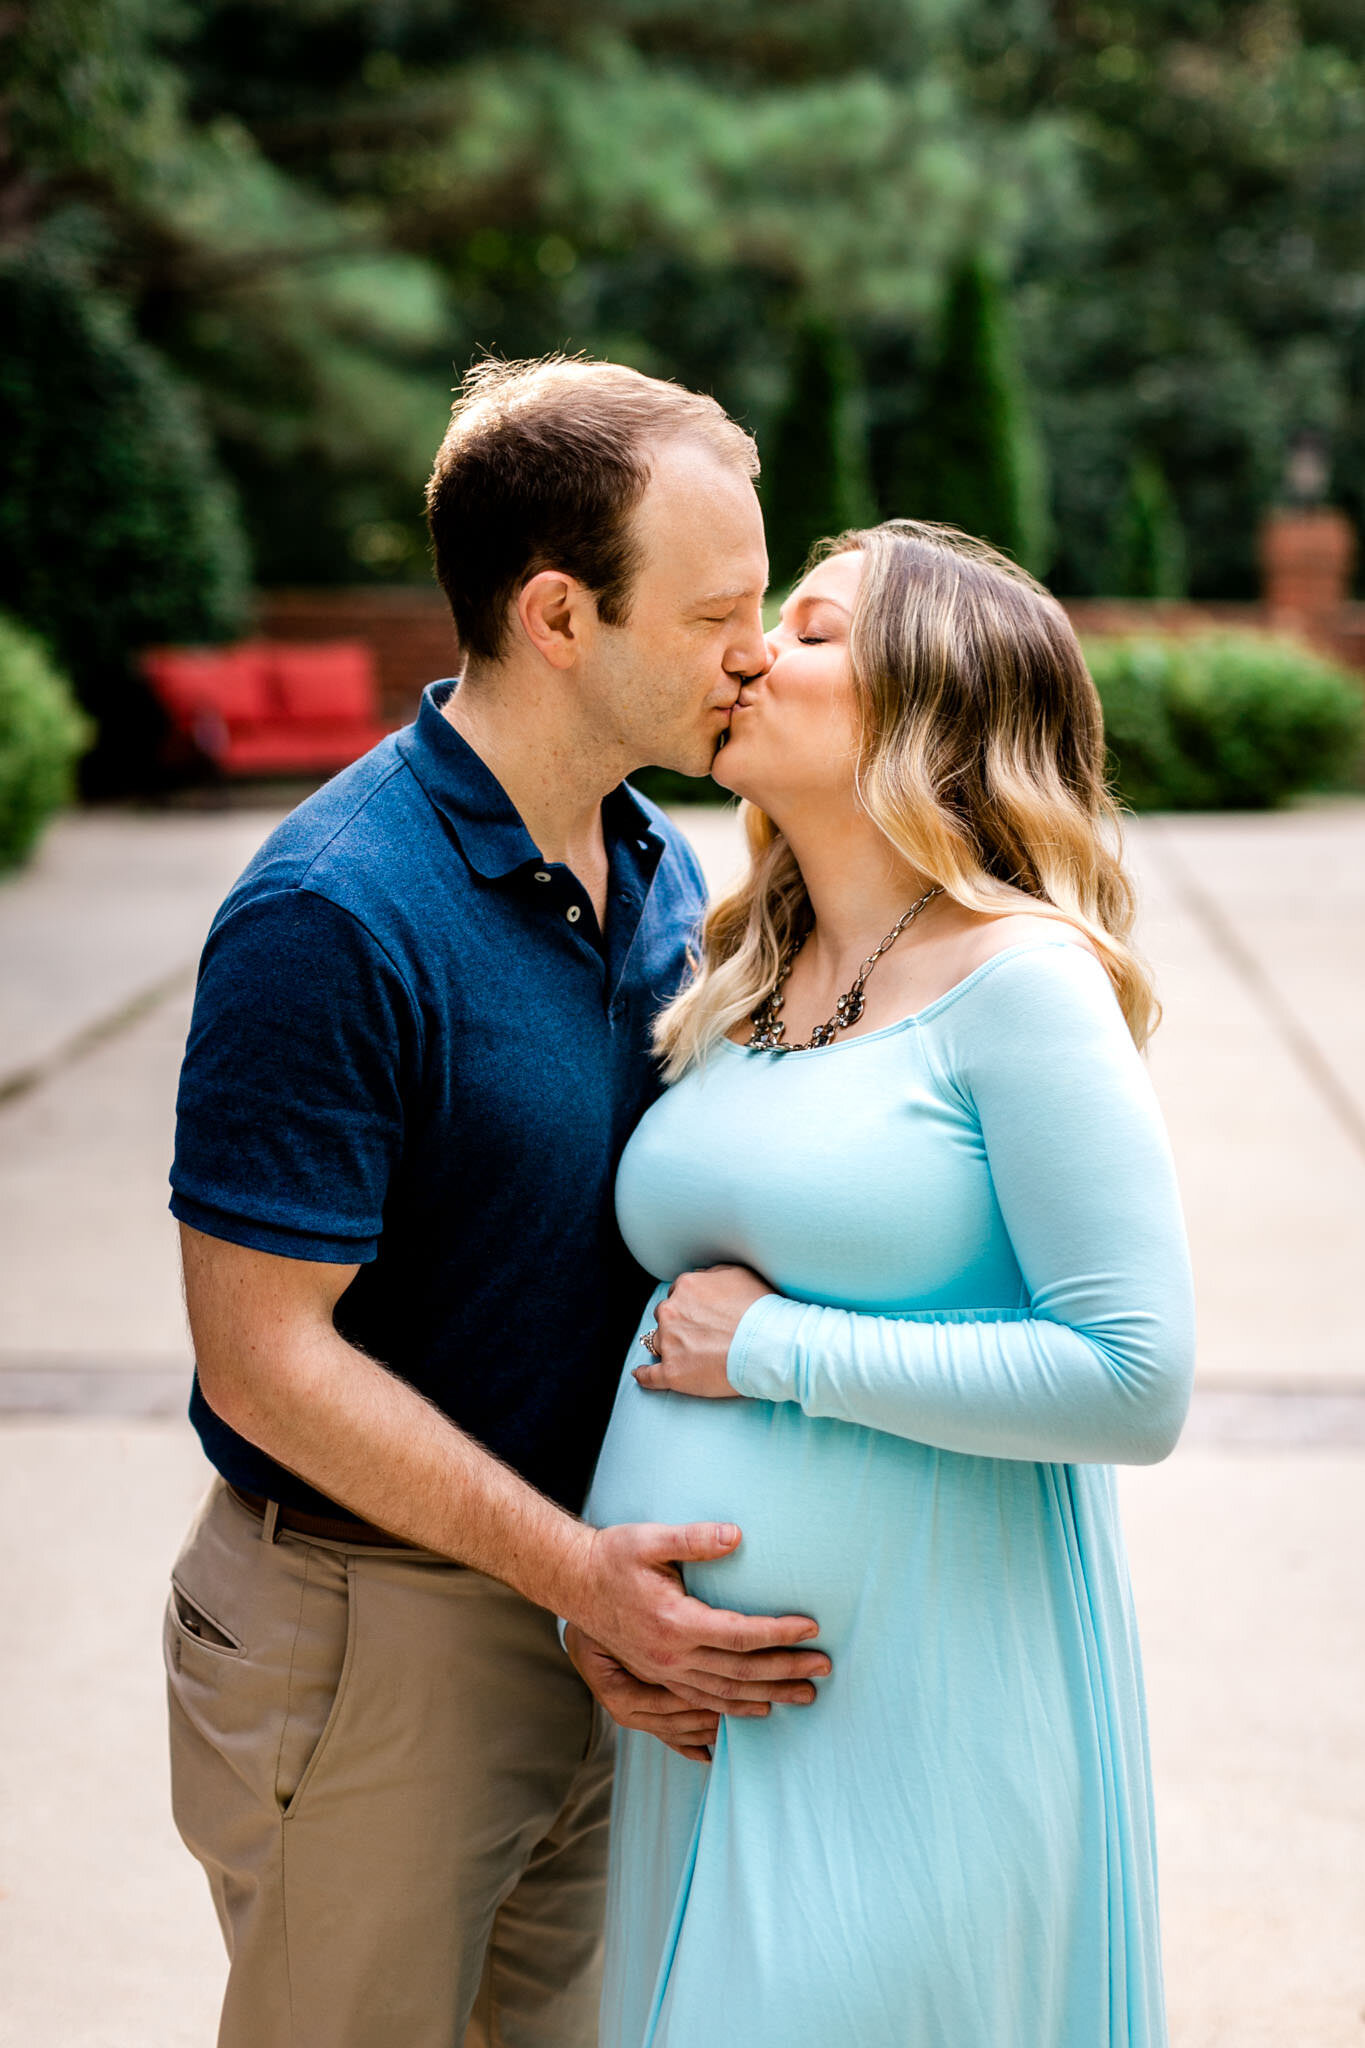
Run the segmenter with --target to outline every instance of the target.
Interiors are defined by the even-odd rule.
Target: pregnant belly
[[[729,1521],[742,1530],[742,1542],[727,1558],[685,1567],[688,1589],[710,1604],[753,1614],[809,1614],[820,1623],[820,1643],[858,1686],[914,1672],[921,1709],[959,1714],[964,1693],[1018,1717],[1022,1698],[1032,1699],[1043,1725],[1062,1726],[1067,1688],[1082,1684],[1092,1623],[1078,1594],[1087,1573],[1108,1583],[1114,1600],[1126,1605],[1126,1569],[1110,1513],[1089,1514],[1084,1538],[1077,1522],[1066,1468],[959,1455],[835,1420],[808,1417],[795,1403],[704,1399],[641,1390],[631,1373],[642,1352],[632,1343],[585,1512],[591,1523]],[[1078,1547],[1088,1551],[1085,1575],[1074,1570]],[[653,1325],[652,1303],[639,1327]]]
[[[740,1399],[716,1401],[642,1390],[631,1375],[641,1353],[635,1344],[624,1373],[585,1511],[591,1523],[730,1521],[742,1530],[741,1546],[725,1559],[685,1567],[688,1588],[709,1603],[748,1613],[804,1613],[817,1618],[826,1648],[844,1638],[871,1581],[885,1598],[905,1583],[914,1545],[906,1546],[907,1524],[919,1505],[932,1507],[938,1452],[882,1433],[805,1415],[798,1406]],[[653,1326],[652,1308],[640,1328]]]

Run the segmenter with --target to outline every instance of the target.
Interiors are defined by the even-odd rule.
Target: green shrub
[[[1299,792],[1343,785],[1357,768],[1365,725],[1365,688],[1360,679],[1295,641],[1255,633],[1213,632],[1186,637],[1143,636],[1087,640],[1086,654],[1104,706],[1107,738],[1121,795],[1136,809],[1208,810],[1268,808]]]
[[[193,402],[163,360],[134,337],[122,309],[72,268],[44,255],[29,255],[0,266],[0,443],[6,455],[0,483],[0,604],[42,635],[99,727],[96,787],[136,787],[160,736],[160,720],[131,663],[137,649],[158,642],[223,640],[242,630],[246,609],[248,564],[233,497],[217,465]]]
[[[0,870],[17,865],[29,853],[50,815],[71,797],[74,765],[89,743],[93,728],[77,707],[67,682],[53,666],[41,640],[0,612]]]

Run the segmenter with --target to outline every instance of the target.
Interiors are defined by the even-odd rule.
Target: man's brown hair
[[[523,584],[543,570],[555,569],[580,581],[595,596],[599,616],[608,626],[624,624],[639,558],[632,517],[649,481],[653,454],[664,441],[693,436],[754,479],[759,468],[755,443],[712,398],[616,364],[554,355],[535,361],[480,360],[465,376],[427,488],[427,510],[438,578],[448,599],[463,652],[478,659],[497,660],[507,648],[509,610]]]

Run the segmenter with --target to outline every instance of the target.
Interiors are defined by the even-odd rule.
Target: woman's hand
[[[704,1398],[738,1398],[726,1375],[729,1347],[742,1316],[753,1303],[774,1291],[749,1269],[728,1264],[686,1273],[677,1278],[656,1311],[657,1358],[635,1369],[635,1378],[648,1391],[666,1390]]]

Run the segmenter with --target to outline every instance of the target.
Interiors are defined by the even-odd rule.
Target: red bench
[[[381,721],[372,654],[364,643],[344,641],[315,644],[272,643],[260,641],[227,647],[150,649],[141,656],[140,667],[178,739],[229,777],[330,773],[357,759],[393,728]]]

